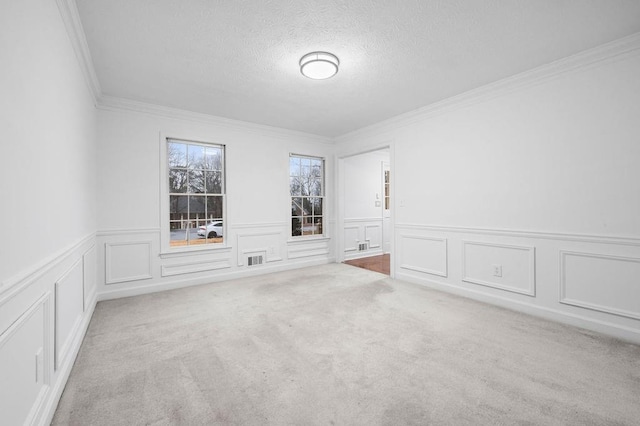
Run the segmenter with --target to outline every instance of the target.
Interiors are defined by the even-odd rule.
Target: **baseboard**
[[[236,270],[231,272],[218,274],[213,274],[209,276],[159,282],[132,287],[103,291],[98,291],[98,301],[102,301],[147,294],[193,286],[243,278],[271,273],[278,272],[331,263],[335,263],[335,258],[332,257],[328,258],[283,263],[272,265],[261,265],[248,269]]]
[[[49,399],[45,404],[40,420],[37,424],[41,426],[50,425],[67,382],[87,331],[97,303],[97,294],[94,293],[87,310],[85,310],[81,323],[69,349],[70,353],[63,365],[60,367],[56,382],[53,386],[52,390],[49,394]]]
[[[636,344],[640,344],[640,330],[584,316],[532,304],[473,290],[434,280],[420,278],[399,272],[395,274],[396,279],[420,285],[486,303],[549,320],[600,333]]]

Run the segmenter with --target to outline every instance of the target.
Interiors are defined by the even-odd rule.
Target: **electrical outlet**
[[[502,277],[502,265],[495,265],[494,263],[493,268],[493,276],[498,277]]]

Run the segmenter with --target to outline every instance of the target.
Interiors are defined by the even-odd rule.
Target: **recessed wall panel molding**
[[[535,296],[535,248],[532,247],[470,241],[462,241],[462,280],[467,282],[531,296]]]
[[[83,292],[84,296],[83,310],[87,310],[91,302],[94,298],[97,292],[97,273],[96,262],[97,258],[95,245],[94,245],[84,253],[82,258],[83,268],[83,282],[84,288]]]
[[[359,225],[351,225],[349,226],[344,226],[344,246],[345,244],[344,251],[347,252],[351,252],[359,250],[358,249],[359,235]]]
[[[345,224],[362,223],[382,222],[383,218],[381,217],[352,217],[348,218],[345,218],[344,221]]]
[[[329,248],[330,238],[323,238],[319,239],[315,239],[303,241],[288,242],[288,259],[296,259],[315,256],[328,255],[330,254],[330,246]]]
[[[263,262],[266,263],[284,260],[282,255],[284,236],[284,231],[280,230],[274,231],[252,232],[244,232],[237,235],[237,253],[238,257],[237,262],[237,266],[244,266],[247,262],[247,255],[260,252],[263,256]]]
[[[378,224],[369,224],[364,226],[364,238],[368,243],[369,248],[380,248],[382,241],[382,224],[380,223]]]
[[[42,296],[0,336],[0,411],[2,424],[10,425],[33,424],[47,399],[51,388],[50,356],[51,352],[49,334],[50,326],[50,293],[48,292]]]
[[[560,302],[566,304],[640,320],[640,258],[625,257],[603,254],[560,251]]]
[[[448,264],[447,239],[443,238],[423,236],[417,236],[402,234],[400,235],[399,268],[445,277],[448,277]]]
[[[84,280],[83,265],[80,258],[73,265],[55,284],[55,363],[57,370],[68,354],[73,338],[77,333],[78,328],[80,325],[84,308]]]
[[[106,284],[111,284],[152,278],[151,259],[152,241],[132,241],[130,242],[109,242],[105,243],[105,262]]]
[[[231,267],[230,259],[218,259],[220,260],[204,261],[162,265],[161,272],[162,277],[172,276],[193,273],[211,271],[222,269],[226,269]]]

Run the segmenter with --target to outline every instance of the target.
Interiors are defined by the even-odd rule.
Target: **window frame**
[[[327,225],[326,221],[327,217],[326,176],[326,158],[321,156],[304,154],[299,154],[291,151],[289,154],[288,170],[289,188],[289,206],[290,212],[288,221],[289,227],[288,240],[291,242],[327,238]],[[304,159],[319,160],[321,163],[321,195],[317,196],[291,195],[291,159],[294,157]],[[300,235],[293,235],[294,228],[292,220],[296,217],[292,213],[293,198],[306,198],[321,198],[322,212],[320,218],[322,226],[322,232],[317,234],[305,235],[303,233]],[[309,216],[313,219],[319,217],[313,214]]]
[[[227,202],[227,156],[228,150],[225,144],[214,142],[208,138],[196,137],[177,136],[161,133],[160,138],[160,238],[160,257],[168,257],[196,252],[201,252],[230,249],[228,243]],[[170,203],[169,170],[168,145],[171,140],[187,144],[218,148],[222,149],[222,178],[221,189],[222,205],[223,243],[213,243],[189,245],[176,247],[171,247],[170,222]]]

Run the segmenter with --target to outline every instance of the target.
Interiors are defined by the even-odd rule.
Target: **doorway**
[[[341,262],[393,276],[392,263],[392,248],[393,244],[392,231],[392,192],[391,151],[388,146],[373,150],[338,158],[338,230],[341,234],[338,246],[338,258]]]

